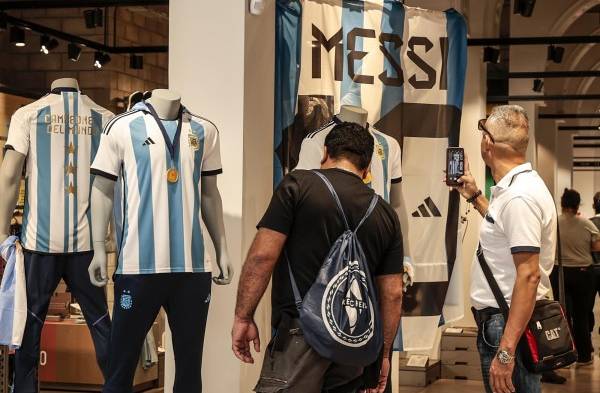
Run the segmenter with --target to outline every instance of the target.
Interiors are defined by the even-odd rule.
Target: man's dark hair
[[[364,170],[369,167],[373,153],[374,145],[374,139],[368,129],[356,123],[344,122],[335,126],[326,137],[325,144],[329,156],[334,159],[339,159],[344,158],[348,160],[360,170]]]
[[[572,189],[565,188],[565,189],[561,198],[561,207],[576,210],[580,207],[581,200],[580,194],[576,190]]]
[[[596,214],[600,214],[600,192],[596,192],[593,198],[593,206]]]

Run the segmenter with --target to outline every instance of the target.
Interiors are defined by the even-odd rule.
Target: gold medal
[[[176,183],[177,182],[179,178],[179,174],[176,168],[169,168],[167,171],[167,178],[168,182],[172,183]]]

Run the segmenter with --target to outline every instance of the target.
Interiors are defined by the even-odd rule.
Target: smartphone
[[[449,186],[459,186],[458,180],[464,175],[464,149],[459,147],[450,147],[447,149],[446,170],[446,184]]]

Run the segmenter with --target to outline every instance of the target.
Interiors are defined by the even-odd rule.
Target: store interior
[[[80,92],[116,115],[126,112],[144,93],[163,88],[178,94],[187,109],[217,125],[223,171],[217,182],[223,208],[223,220],[234,277],[230,285],[213,285],[204,345],[203,392],[251,392],[259,378],[261,364],[243,364],[231,353],[231,333],[239,275],[245,256],[256,233],[256,227],[270,201],[276,179],[288,171],[293,161],[293,130],[280,128],[282,100],[281,61],[293,55],[278,47],[281,31],[276,19],[286,1],[127,0],[43,1],[0,1],[0,150],[4,150],[11,118],[18,109],[44,97],[57,79],[76,79]],[[452,7],[464,18],[464,69],[458,81],[434,92],[446,96],[448,89],[462,90],[457,120],[451,133],[468,157],[472,173],[479,184],[489,184],[490,178],[480,154],[480,135],[476,124],[497,104],[518,104],[529,113],[529,146],[527,157],[548,187],[558,206],[564,188],[573,188],[581,194],[581,216],[594,217],[592,196],[600,190],[600,45],[600,0],[397,0],[405,6],[431,10],[437,17]],[[432,312],[434,325],[421,337],[423,342],[405,350],[400,346],[393,354],[390,393],[483,392],[482,378],[472,332],[476,325],[470,309],[469,290],[471,266],[478,242],[481,217],[462,200],[456,210],[455,261],[445,279],[444,296],[449,291],[457,299],[448,318]],[[42,333],[39,378],[41,392],[100,392],[104,381],[97,363],[91,335],[65,281],[55,289]],[[172,392],[175,370],[170,329],[162,310],[153,324],[134,378],[135,392]],[[557,373],[566,378],[565,385],[542,384],[542,392],[600,392],[600,336],[597,323],[592,333],[595,359],[591,366],[559,369]],[[268,290],[254,315],[264,347],[269,343],[271,311]],[[437,217],[422,204],[426,193],[405,198],[409,227],[415,219],[432,220]],[[0,393],[9,393],[15,356],[5,347],[0,347]],[[421,158],[428,177],[424,184],[441,185],[444,156],[440,160]],[[10,228],[19,231],[26,197],[24,184]],[[213,265],[213,274],[218,276],[217,259],[211,240],[205,240],[206,252]],[[117,247],[107,247],[110,277],[117,267]],[[405,364],[412,355],[427,356],[427,367],[410,367]],[[110,311],[116,300],[112,280],[104,287]],[[404,302],[420,302],[418,295],[408,293]],[[600,322],[600,301],[596,298],[595,319]],[[447,195],[440,210],[449,210]],[[444,356],[461,358],[447,363]],[[307,53],[316,44],[307,41]],[[417,78],[423,78],[422,69],[416,69]],[[379,43],[367,49],[378,52]],[[416,306],[407,317],[417,316]]]

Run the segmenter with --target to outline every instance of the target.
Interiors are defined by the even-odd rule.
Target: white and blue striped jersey
[[[94,103],[91,99],[74,89],[56,89],[51,93],[36,101],[17,110],[11,119],[6,147],[27,156],[26,163],[26,190],[21,242],[26,250],[42,253],[72,253],[91,251],[92,247],[89,213],[89,199],[91,182],[90,167],[98,147],[103,127],[114,116],[111,112]]]
[[[201,176],[217,175],[222,172],[218,131],[211,122],[182,109],[181,119],[172,144],[169,135],[164,135],[146,103],[139,103],[130,111],[115,118],[104,130],[97,155],[92,166],[92,173],[121,182],[121,200],[114,203],[122,205],[122,217],[117,224],[121,226],[118,236],[119,251],[117,274],[142,274],[188,272],[211,272],[211,265],[205,250],[201,222]],[[179,172],[179,179],[174,182],[167,181],[167,170],[174,168]]]
[[[366,180],[370,186],[374,191],[388,202],[390,201],[390,189],[392,183],[399,183],[402,179],[401,150],[397,140],[379,131],[372,127],[368,127],[374,138],[374,150],[371,163],[370,174],[370,178]],[[328,123],[316,131],[308,134],[302,143],[298,163],[295,169],[317,169],[320,167],[324,152],[324,145],[326,137],[336,124],[342,122],[335,116],[332,121]]]

